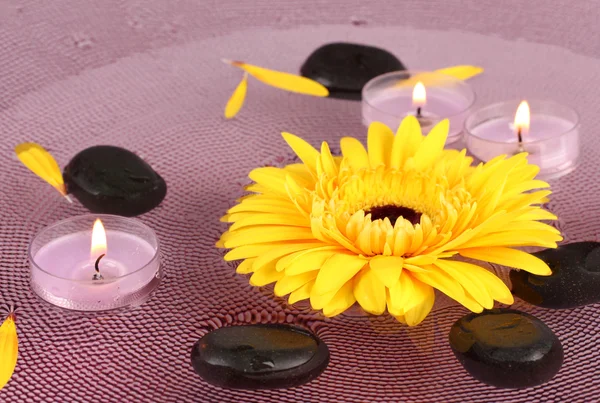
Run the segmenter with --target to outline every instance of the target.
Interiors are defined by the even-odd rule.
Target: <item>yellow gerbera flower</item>
[[[525,270],[540,275],[548,275],[552,272],[542,260],[513,247],[524,246],[554,247],[562,239],[558,230],[537,220],[555,220],[555,216],[540,206],[550,193],[547,183],[534,179],[540,168],[528,164],[525,152],[511,157],[502,156],[474,167],[464,151],[443,150],[449,127],[447,120],[441,122],[424,138],[416,118],[409,116],[403,120],[396,134],[382,123],[373,123],[368,130],[368,151],[355,138],[342,138],[341,143],[342,157],[334,157],[325,141],[319,152],[303,140],[286,132],[282,136],[302,161],[282,168],[266,167],[253,170],[249,176],[255,183],[247,187],[252,194],[244,197],[222,220],[233,223],[221,237],[218,246],[232,249],[225,256],[226,260],[243,260],[237,268],[238,273],[252,273],[250,284],[260,287],[275,282],[274,292],[278,296],[289,295],[289,304],[309,298],[312,307],[330,317],[341,313],[357,302],[367,312],[379,315],[386,311],[408,325],[416,325],[426,317],[433,307],[436,288],[476,313],[492,307],[495,300],[507,304],[513,304],[513,298],[507,286],[491,272],[477,265],[459,260],[459,256]]]

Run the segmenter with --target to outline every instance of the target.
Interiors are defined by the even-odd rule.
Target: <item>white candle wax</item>
[[[469,152],[478,159],[485,162],[499,155],[512,155],[522,152],[528,152],[528,162],[540,167],[540,177],[544,179],[552,179],[563,175],[573,170],[579,157],[579,136],[577,119],[570,116],[566,113],[544,113],[544,109],[554,112],[561,112],[559,106],[548,102],[554,109],[543,103],[533,101],[529,129],[522,132],[522,143],[520,148],[518,142],[518,136],[514,126],[514,108],[511,102],[510,107],[500,104],[477,111],[466,120],[466,142]],[[511,109],[512,113],[497,113],[502,109],[506,112]]]
[[[106,230],[107,253],[99,262],[98,267],[103,279],[93,280],[96,259],[90,255],[92,231],[80,231],[60,236],[45,243],[32,255],[32,267],[31,286],[42,298],[58,306],[78,310],[101,310],[117,308],[132,303],[150,283],[157,281],[160,274],[160,264],[157,254],[157,248],[138,235],[118,230]]]

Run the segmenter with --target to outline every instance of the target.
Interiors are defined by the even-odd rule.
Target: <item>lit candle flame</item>
[[[514,127],[518,134],[523,135],[527,134],[529,130],[530,124],[530,109],[527,101],[522,101],[519,105],[515,114]]]
[[[426,103],[426,90],[424,84],[420,81],[414,86],[412,98],[412,102],[414,107],[423,107]]]
[[[96,259],[101,255],[106,254],[107,250],[107,246],[106,233],[103,225],[100,219],[96,219],[93,226],[91,246],[91,257],[94,261]]]

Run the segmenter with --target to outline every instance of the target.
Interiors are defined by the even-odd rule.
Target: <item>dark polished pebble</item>
[[[191,359],[194,370],[207,382],[224,388],[247,389],[267,389],[295,387],[313,380],[323,372],[329,363],[329,351],[327,346],[318,338],[304,329],[286,325],[267,325],[261,324],[220,328],[205,335],[195,343],[192,349]]]
[[[111,146],[95,146],[84,150],[77,154],[64,169],[64,178],[68,193],[72,194],[87,208],[94,213],[112,214],[126,216],[135,216],[148,212],[160,204],[166,195],[167,187],[162,177],[152,169],[152,167],[132,152],[122,148]]]
[[[511,271],[510,276],[513,294],[530,303],[541,307],[558,309],[571,308],[600,302],[600,243],[594,242],[579,242],[560,246],[556,249],[547,249],[533,254],[546,262],[553,272],[551,276],[539,276],[523,271]]]
[[[392,54],[385,50],[371,46],[349,43],[331,43],[323,46],[314,51],[303,64],[300,71],[301,75],[319,82],[330,90],[330,97],[355,100],[360,100],[362,88],[368,81],[377,76],[394,71],[406,70],[405,66]]]
[[[452,326],[449,336],[450,344],[456,357],[470,375],[483,383],[502,388],[525,388],[542,384],[553,378],[562,366],[563,358],[563,348],[558,338],[544,323],[532,315],[512,309],[493,309],[479,314],[471,313],[461,318]]]

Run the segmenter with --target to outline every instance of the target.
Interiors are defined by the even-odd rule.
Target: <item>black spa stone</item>
[[[559,246],[557,249],[547,249],[533,254],[546,262],[552,270],[552,276],[539,276],[523,271],[511,271],[510,276],[513,288],[513,294],[530,303],[541,307],[558,309],[571,308],[600,302],[600,243],[594,242],[579,242]]]
[[[261,324],[257,325],[236,326],[221,328],[208,333],[197,341],[192,348],[191,359],[194,370],[207,382],[224,388],[247,389],[267,389],[295,387],[313,380],[325,370],[329,361],[329,351],[327,346],[318,338],[304,329],[292,326],[275,324]]]
[[[302,76],[315,80],[327,87],[330,92],[330,97],[354,100],[360,100],[363,86],[371,79],[382,74],[407,69],[394,55],[383,49],[375,47],[357,44],[340,42],[327,44],[315,50],[303,64],[300,71]]]
[[[487,384],[502,388],[525,388],[542,384],[553,378],[562,366],[563,360],[563,348],[558,338],[544,323],[532,315],[512,309],[493,309],[479,314],[471,313],[461,318],[452,326],[449,336],[449,341],[454,354],[468,373],[476,379]]]
[[[113,146],[95,146],[83,150],[74,157],[65,168],[63,174],[68,193],[73,195],[87,208],[94,213],[112,214],[126,216],[136,216],[147,212],[159,205],[166,195],[167,187],[162,177],[152,169],[152,167],[135,154],[125,149]]]

